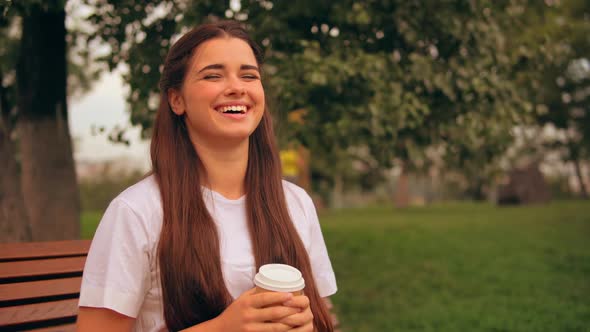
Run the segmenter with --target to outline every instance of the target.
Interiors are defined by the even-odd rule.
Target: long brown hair
[[[189,137],[184,118],[173,113],[168,102],[168,90],[181,88],[193,54],[196,48],[205,41],[215,38],[230,37],[242,39],[250,45],[260,68],[262,64],[262,53],[238,22],[224,21],[200,26],[187,33],[172,46],[166,58],[159,86],[161,93],[151,144],[151,153],[153,172],[160,188],[163,211],[163,225],[158,246],[158,262],[160,269],[165,321],[170,330],[179,330],[215,318],[231,303],[232,299],[222,276],[219,240],[216,227],[202,197],[200,171],[203,166]],[[307,252],[289,216],[281,179],[281,167],[270,114],[265,110],[262,120],[249,139],[249,155],[245,181],[248,224],[257,269],[266,263],[282,263],[294,266],[301,270],[306,282],[305,294],[309,297],[314,318],[314,325],[318,331],[333,331],[329,313],[317,290]]]

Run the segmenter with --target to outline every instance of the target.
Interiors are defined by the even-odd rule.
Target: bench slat
[[[27,261],[7,262],[0,262],[0,279],[23,277],[69,273],[82,272],[86,258],[85,256],[81,257],[73,257],[63,258],[47,259]]]
[[[9,307],[0,308],[0,321],[4,325],[13,325],[17,324],[30,323],[59,318],[75,316],[78,312],[78,298],[58,301]]]
[[[0,244],[0,261],[50,257],[86,255],[90,246],[91,240],[71,240],[69,241],[53,241],[43,242],[21,243],[8,243]]]
[[[81,283],[82,277],[74,277],[72,278],[66,278],[36,281],[23,282],[8,284],[0,284],[0,301],[25,300],[35,298],[60,295],[75,294],[80,292]]]
[[[44,328],[37,329],[31,330],[27,330],[24,332],[73,332],[77,329],[75,324],[68,324],[66,325],[62,325]]]

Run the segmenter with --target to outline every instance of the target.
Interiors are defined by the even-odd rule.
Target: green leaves
[[[353,157],[358,150],[386,167],[398,157],[408,162],[410,145],[416,151],[439,146],[454,164],[477,163],[476,169],[489,163],[504,151],[511,141],[510,130],[514,125],[533,122],[539,104],[547,104],[550,114],[553,108],[548,101],[541,102],[543,95],[562,98],[542,86],[551,86],[542,74],[555,63],[565,67],[564,55],[573,54],[572,46],[586,45],[582,50],[587,50],[587,23],[579,12],[585,10],[581,1],[568,1],[562,6],[552,7],[542,2],[525,0],[503,1],[445,1],[425,2],[403,1],[331,1],[305,0],[293,2],[243,0],[238,13],[230,9],[227,2],[172,0],[139,5],[129,0],[94,0],[91,4],[96,10],[88,19],[97,28],[91,38],[108,43],[111,52],[102,59],[113,69],[123,62],[129,65],[124,77],[130,87],[129,101],[132,123],[141,125],[148,136],[154,113],[153,100],[157,93],[158,69],[170,45],[183,30],[205,21],[231,17],[240,19],[248,26],[254,39],[264,46],[266,59],[264,82],[278,118],[286,120],[291,112],[306,109],[303,125],[284,123],[279,132],[282,142],[297,140],[308,146],[314,155],[336,160],[326,166]],[[569,16],[581,18],[570,22],[564,18]]]

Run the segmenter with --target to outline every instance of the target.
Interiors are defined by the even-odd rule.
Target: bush
[[[80,179],[79,182],[81,205],[83,211],[104,211],[113,198],[128,187],[142,179],[146,175],[139,171],[127,172],[119,171],[110,173],[106,167],[100,174],[91,178]]]

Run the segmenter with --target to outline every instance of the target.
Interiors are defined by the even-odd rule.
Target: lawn
[[[559,202],[544,206],[499,208],[484,204],[450,203],[422,208],[399,209],[380,207],[322,212],[320,216],[325,237],[337,278],[339,290],[333,299],[345,332],[404,331],[590,331],[590,202]],[[101,213],[85,213],[83,220],[83,231],[86,237],[90,237]]]

